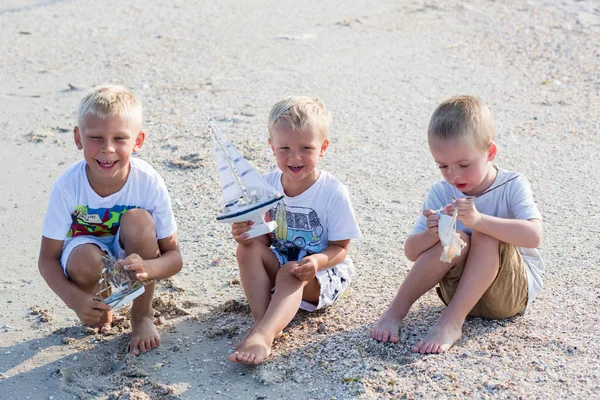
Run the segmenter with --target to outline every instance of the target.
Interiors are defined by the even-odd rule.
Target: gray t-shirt
[[[475,206],[480,213],[500,218],[529,220],[534,219],[543,220],[533,198],[529,182],[522,174],[497,168],[498,172],[495,182],[491,185],[490,190],[517,176],[517,178],[486,194],[473,200]],[[543,288],[542,275],[544,271],[544,264],[538,249],[518,247],[527,267],[528,291],[528,306]],[[466,197],[457,188],[445,181],[440,181],[430,189],[427,197],[423,204],[423,210],[428,209],[437,210],[453,202],[453,198]],[[426,218],[421,214],[412,230],[411,235],[427,230]],[[471,235],[472,229],[466,228],[461,222],[457,220],[457,230],[462,230]]]

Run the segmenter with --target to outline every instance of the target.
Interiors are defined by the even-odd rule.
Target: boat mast
[[[223,154],[223,158],[224,158],[235,182],[240,189],[245,200],[248,205],[250,201],[247,195],[247,189],[243,184],[239,176],[236,168],[227,151],[227,146],[218,127],[214,124],[209,116],[205,116],[207,120],[209,125],[209,129],[213,135]]]

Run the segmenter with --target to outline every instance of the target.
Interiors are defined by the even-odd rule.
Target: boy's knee
[[[89,243],[76,246],[71,252],[68,258],[66,268],[69,279],[79,286],[89,286],[96,283],[99,279],[103,265],[101,259],[104,253],[98,246]]]
[[[477,231],[473,231],[470,240],[471,243],[478,246],[484,245],[495,246],[499,247],[500,243],[501,242],[497,239],[491,236],[482,233]]]
[[[295,262],[288,262],[281,266],[281,267],[278,272],[278,275],[286,276],[290,276],[301,281],[290,271],[298,264]]]
[[[120,231],[119,235],[122,243],[126,243],[137,240],[146,242],[152,238],[156,239],[156,225],[153,217],[147,210],[141,209],[130,209],[125,212],[121,218],[120,225]]]
[[[237,260],[242,259],[246,257],[258,257],[260,253],[266,249],[270,251],[267,246],[260,242],[256,240],[251,240],[245,243],[237,245],[236,254]]]

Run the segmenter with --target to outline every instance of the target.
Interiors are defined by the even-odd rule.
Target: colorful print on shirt
[[[85,235],[90,235],[98,237],[111,236],[116,235],[120,226],[120,220],[123,214],[129,209],[138,208],[137,206],[132,206],[116,205],[108,209],[106,208],[93,209],[86,206],[78,206],[71,216],[72,222],[71,227],[67,235],[69,237],[75,237]]]

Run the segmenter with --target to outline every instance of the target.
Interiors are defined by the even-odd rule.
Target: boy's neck
[[[120,191],[124,186],[127,182],[131,167],[129,164],[127,171],[127,175],[123,178],[119,176],[114,179],[97,179],[91,175],[89,170],[89,166],[86,164],[85,170],[87,179],[89,184],[93,191],[101,197],[107,197],[111,195]]]
[[[286,196],[290,197],[294,197],[298,196],[307,190],[317,181],[320,176],[321,171],[315,169],[311,175],[305,178],[300,181],[290,181],[286,180],[285,174],[282,175],[281,181],[284,192]]]

